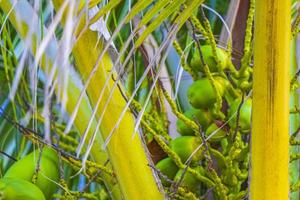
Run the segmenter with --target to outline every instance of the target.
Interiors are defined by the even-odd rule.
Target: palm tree
[[[14,183],[23,179],[31,166],[32,176],[25,181],[34,183],[46,198],[90,199],[243,199],[248,197],[248,189],[252,98],[253,108],[250,197],[254,199],[288,199],[288,136],[289,110],[288,103],[289,91],[294,93],[293,106],[297,106],[293,113],[298,113],[296,92],[298,73],[294,72],[289,90],[290,31],[296,35],[300,15],[296,13],[298,2],[293,2],[292,15],[290,11],[290,1],[258,1],[250,0],[245,19],[242,23],[246,26],[242,49],[235,48],[237,39],[233,37],[235,20],[230,24],[231,17],[223,18],[227,10],[241,9],[233,3],[215,0],[207,1],[199,0],[151,1],[115,0],[109,1],[91,0],[87,1],[55,0],[50,1],[0,0],[1,16],[0,42],[1,47],[0,64],[0,80],[2,84],[0,92],[1,151],[4,156],[1,160],[2,183],[7,187],[18,188],[7,180],[11,177],[16,178]],[[298,181],[298,166],[294,164],[291,184],[292,198],[297,199]],[[298,145],[297,132],[290,137],[290,145]],[[298,127],[297,116],[293,114],[292,120],[294,133]],[[53,162],[47,166],[46,161],[49,150]],[[55,187],[52,194],[46,194],[44,188]],[[256,12],[254,38],[252,32],[255,8]],[[295,149],[291,156],[296,161],[298,157]],[[275,140],[269,138],[280,131]],[[275,51],[267,51],[266,45]],[[291,15],[294,22],[290,28]],[[24,165],[26,159],[32,164]],[[261,122],[267,125],[263,130]],[[254,66],[252,60],[254,49]]]

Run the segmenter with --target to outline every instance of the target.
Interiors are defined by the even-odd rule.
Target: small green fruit
[[[210,112],[208,111],[203,111],[205,110],[190,108],[192,109],[187,110],[184,114],[189,119],[194,121],[194,118],[196,118],[202,127],[202,128],[204,131],[207,127],[212,121],[212,116]],[[182,135],[194,135],[194,132],[192,128],[184,123],[182,120],[178,119],[177,122],[177,131]]]
[[[202,53],[205,64],[207,64],[211,72],[218,72],[217,62],[214,60],[212,49],[210,45],[202,45],[201,48]],[[194,54],[190,64],[192,68],[198,71],[203,72],[204,72],[204,69],[201,61],[200,58],[198,49],[197,49]],[[229,61],[229,58],[225,51],[220,48],[217,48],[217,56],[220,61],[220,69],[222,69],[222,70],[226,68]]]
[[[214,89],[207,76],[196,81],[189,87],[187,92],[187,96],[191,105],[195,108],[200,109],[208,109],[213,107],[216,102],[217,98],[217,96]],[[215,76],[214,78],[216,87],[220,95],[223,96],[227,88],[228,84],[229,84],[227,80],[219,76]]]
[[[175,139],[170,142],[170,146],[173,151],[177,153],[183,163],[185,163],[187,160],[197,148],[201,144],[201,140],[198,138],[194,136],[182,136]],[[202,148],[198,150],[192,158],[192,163],[194,163],[200,161],[203,157],[203,148]]]
[[[180,169],[177,173],[174,179],[174,181],[177,181],[181,180],[180,185],[181,186],[186,188],[190,191],[195,192],[199,191],[200,181],[193,175],[189,172],[187,171],[183,174],[184,170],[182,169]],[[206,174],[205,173],[205,171],[203,167],[202,166],[198,166],[194,168],[197,171],[202,175]],[[182,177],[182,181],[181,179]],[[183,178],[182,176],[183,175]]]
[[[168,157],[163,159],[156,164],[156,168],[165,175],[171,180],[174,178],[178,170],[178,168],[176,164],[175,164],[171,158]],[[162,183],[164,186],[168,186],[171,184],[162,178]]]
[[[42,191],[35,185],[30,182],[21,179],[11,178],[4,178],[0,179],[0,200],[46,200],[44,195]]]
[[[243,104],[240,110],[239,123],[240,131],[243,133],[248,133],[250,132],[251,124],[251,115],[252,105],[252,101],[251,99],[247,99]],[[229,105],[230,107],[228,111],[228,115],[229,119],[233,114],[234,116],[229,122],[229,126],[233,129],[237,128],[236,127],[237,114],[235,114],[237,111],[241,102],[241,100],[240,99],[236,99],[231,105]]]
[[[57,189],[57,185],[51,181],[58,182],[59,178],[58,157],[56,152],[52,148],[45,147],[42,152],[40,164],[40,168],[35,185],[39,187],[44,194],[47,199],[50,199],[53,194]],[[4,178],[13,178],[22,179],[30,182],[35,172],[36,167],[39,154],[38,150],[27,155],[12,165],[5,174]]]
[[[209,140],[209,141],[214,142],[218,142],[222,140],[223,138],[227,136],[227,134],[225,130],[221,129],[219,130],[217,130],[219,131],[215,133]],[[214,123],[210,125],[205,132],[205,133],[207,137],[209,136],[218,129],[220,128]]]

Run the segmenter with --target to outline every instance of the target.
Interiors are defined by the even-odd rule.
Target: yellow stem
[[[289,188],[288,179],[289,148],[288,143],[289,105],[289,79],[290,59],[291,25],[290,15],[291,5],[291,0],[257,0],[255,4],[255,10],[254,55],[254,77],[253,92],[252,141],[251,168],[250,198],[253,200],[259,200],[288,199],[288,192]]]
[[[124,199],[129,199],[158,200],[163,199],[163,194],[157,184],[154,176],[150,167],[145,148],[138,133],[133,136],[135,122],[132,114],[128,109],[122,118],[119,124],[118,128],[114,129],[126,104],[121,92],[118,88],[114,88],[115,82],[109,72],[113,70],[113,64],[107,51],[98,64],[97,61],[103,49],[103,44],[98,41],[98,33],[85,28],[86,15],[83,15],[78,25],[77,31],[82,33],[81,34],[73,48],[73,55],[75,59],[77,69],[83,81],[86,83],[95,66],[97,67],[87,87],[87,94],[94,109],[101,95],[102,97],[97,112],[98,120],[102,119],[100,127],[100,131],[104,139],[107,139],[111,131],[114,130],[114,133],[108,144],[107,149],[112,166],[118,180]],[[55,9],[58,10],[62,4],[64,0],[53,0]],[[107,78],[109,82],[106,86]],[[104,95],[102,96],[102,91]]]
[[[133,138],[132,136],[134,132],[134,118],[128,110],[115,131],[108,145],[108,150],[110,161],[111,161],[125,199],[158,199],[156,200],[162,199],[162,195],[158,188],[155,180],[148,163],[149,163],[142,143],[137,132]],[[108,55],[106,54],[99,66],[87,89],[87,92],[93,106],[95,106],[107,78],[111,79],[109,83],[108,87],[104,88],[105,93],[98,109],[98,117],[100,117],[104,111],[104,116],[100,128],[103,138],[107,138],[118,120],[126,103],[119,90],[109,91],[113,87],[114,81],[105,74],[111,70],[112,64]],[[93,48],[97,41],[97,33],[87,30],[82,35],[75,46],[73,52],[76,62],[76,66],[82,78],[86,81],[88,76],[96,62],[97,58],[101,51],[101,47]],[[107,105],[106,111],[103,110],[107,101],[111,101]],[[108,99],[110,92],[113,92],[112,99]],[[145,196],[145,191],[152,191]]]

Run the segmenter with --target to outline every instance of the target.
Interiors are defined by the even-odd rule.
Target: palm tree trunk
[[[257,0],[255,5],[256,7],[254,43],[254,69],[253,102],[251,160],[252,162],[250,190],[250,198],[254,200],[273,199],[288,199],[289,189],[288,174],[289,152],[289,137],[288,133],[289,121],[289,80],[290,58],[291,12],[291,0],[267,0],[261,1]]]

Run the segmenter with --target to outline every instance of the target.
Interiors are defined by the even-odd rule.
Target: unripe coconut
[[[201,45],[202,56],[203,54],[204,63],[207,64],[211,72],[218,72],[217,62],[215,60],[213,56],[212,47],[209,45],[203,45],[202,47]],[[200,57],[198,49],[197,48],[191,60],[190,66],[197,71],[204,72],[204,70]],[[226,52],[222,49],[217,47],[216,52],[217,50],[217,56],[220,62],[220,66],[219,66],[221,70],[225,69],[227,67],[229,60],[229,58]]]
[[[196,192],[199,190],[200,183],[201,183],[194,175],[187,171],[183,174],[184,170],[182,169],[180,169],[177,173],[174,179],[174,181],[178,181],[181,180],[180,185],[182,187],[184,187],[188,189],[189,191]],[[206,174],[205,173],[205,171],[203,167],[202,166],[198,166],[194,168],[194,169],[202,175]],[[181,179],[182,177],[182,181]]]
[[[209,111],[205,111],[201,109],[198,109],[192,108],[188,110],[183,114],[192,121],[196,118],[201,126],[201,127],[204,131],[212,121],[212,116],[210,112]],[[177,123],[177,131],[182,135],[194,135],[194,133],[193,129],[182,121],[183,120],[178,119],[176,125]]]
[[[156,164],[156,168],[165,175],[171,180],[174,178],[178,170],[178,168],[177,166],[171,158],[168,157],[161,160]],[[162,178],[162,183],[164,186],[168,186],[171,184]]]
[[[201,144],[201,140],[198,138],[194,136],[183,136],[176,138],[170,142],[170,146],[173,151],[177,153],[183,163],[185,163],[187,160],[197,148]],[[192,163],[194,163],[200,161],[203,157],[203,148],[202,148],[198,150],[192,158]]]
[[[240,129],[239,130],[243,133],[249,133],[251,128],[251,118],[252,100],[250,99],[246,99],[248,100],[245,100],[240,110],[239,121],[239,125]],[[236,127],[237,113],[236,113],[238,109],[241,102],[241,101],[239,98],[229,105],[230,106],[228,110],[228,115],[229,119],[233,114],[234,116],[229,122],[229,126],[233,129],[237,128]]]
[[[226,131],[222,129],[218,130],[220,128],[214,123],[210,125],[205,132],[206,137],[208,137],[213,133],[215,134],[208,140],[212,142],[217,142],[221,141],[224,137],[228,136],[227,135]],[[214,133],[217,129],[218,131],[215,133]]]
[[[40,168],[35,185],[39,187],[44,194],[47,199],[50,199],[57,188],[57,185],[53,182],[58,182],[59,178],[58,157],[56,151],[50,148],[44,147],[42,153],[40,164]],[[8,170],[5,174],[4,178],[11,178],[22,179],[27,181],[31,181],[36,169],[38,157],[39,155],[39,151],[35,151],[27,155],[13,164]]]
[[[44,195],[42,191],[35,185],[31,182],[20,179],[12,178],[4,178],[0,179],[0,200],[46,200]],[[22,170],[26,170],[25,168]]]
[[[213,107],[216,102],[217,98],[216,92],[215,91],[211,83],[207,77],[205,77],[196,81],[189,87],[187,92],[187,96],[191,105],[195,108],[200,109],[209,109]],[[215,76],[214,78],[216,87],[220,95],[222,96],[224,95],[228,85],[229,84],[227,80],[219,76]]]

